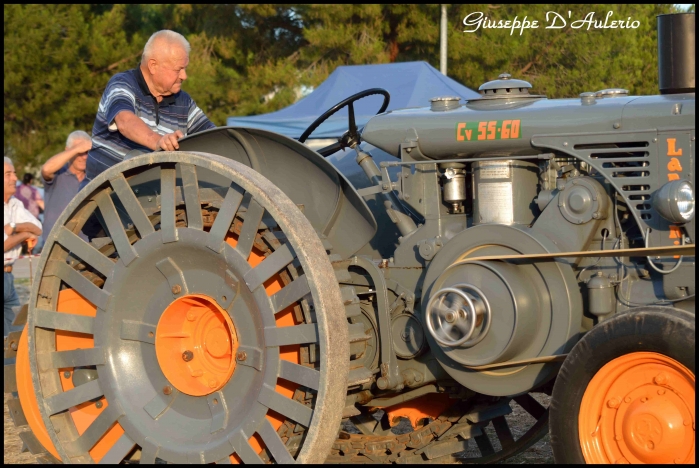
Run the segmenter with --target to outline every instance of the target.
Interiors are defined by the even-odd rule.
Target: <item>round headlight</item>
[[[693,186],[688,180],[676,180],[665,184],[654,194],[652,202],[653,206],[662,217],[673,223],[686,223],[693,219],[695,211],[695,198]]]

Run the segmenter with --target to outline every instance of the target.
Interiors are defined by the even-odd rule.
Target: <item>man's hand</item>
[[[10,225],[11,224],[5,224],[4,227],[4,231],[7,236],[13,235],[12,234],[14,230]]]
[[[179,149],[179,145],[178,140],[184,137],[184,135],[179,129],[173,133],[166,134],[161,137],[156,144],[156,150],[159,148],[166,151],[174,151]]]
[[[74,145],[70,147],[70,150],[74,152],[74,157],[80,154],[88,152],[92,147],[92,140],[78,139]]]

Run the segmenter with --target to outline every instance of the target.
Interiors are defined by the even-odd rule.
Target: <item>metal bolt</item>
[[[239,361],[245,361],[247,358],[247,353],[244,351],[242,351],[237,353],[236,358]]]
[[[645,403],[648,399],[647,397],[643,397],[639,400],[643,403]]]
[[[185,350],[182,354],[182,359],[186,362],[188,362],[192,360],[193,358],[193,352],[189,350]]]
[[[406,147],[406,152],[409,153],[413,150],[411,149],[413,148],[409,147],[407,149]]]
[[[618,435],[616,435],[615,438],[615,440],[620,441],[622,440],[622,436]]]
[[[171,288],[173,294],[178,294],[180,293],[182,289],[180,285],[176,285],[172,286],[172,290]]]
[[[563,142],[563,146],[568,146],[568,142]]]
[[[17,342],[13,341],[12,343],[11,341],[10,348],[14,351],[18,350],[17,349]]]
[[[99,409],[103,407],[103,405],[102,401],[97,401],[95,404],[96,408],[98,408]]]
[[[657,393],[660,395],[662,395],[666,393],[667,392],[663,389],[659,389]]]
[[[628,397],[628,396],[624,398],[624,402],[629,403],[631,402],[631,397]]]
[[[657,385],[663,385],[667,383],[669,379],[666,373],[661,373],[657,375],[656,375],[653,380]]]
[[[167,385],[163,387],[163,394],[168,395],[170,395],[172,392],[172,387],[168,385]]]
[[[148,197],[148,201],[151,202],[152,201],[152,197]]]
[[[621,127],[620,123],[616,122],[613,124],[613,128],[618,129]]]
[[[659,140],[657,138],[653,138],[653,142],[657,142]]]
[[[618,408],[620,404],[620,401],[616,398],[612,398],[606,402],[609,408]]]
[[[404,197],[405,200],[409,200],[410,199],[410,195],[409,194],[405,194]]]
[[[383,184],[382,187],[383,190],[388,190],[389,188],[388,184]]]
[[[453,312],[448,312],[445,317],[446,321],[450,323],[454,322],[456,318],[456,314]]]
[[[594,219],[598,219],[599,217],[599,213],[595,212],[595,214],[594,212],[592,216],[593,218]]]
[[[65,371],[63,374],[64,378],[68,379],[69,378],[71,377],[71,372],[69,371]]]
[[[208,381],[210,389],[211,388],[215,388],[218,384],[217,380],[216,379],[212,379]]]

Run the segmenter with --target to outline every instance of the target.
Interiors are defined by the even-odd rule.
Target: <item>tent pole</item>
[[[443,75],[447,76],[447,5],[442,3],[441,8],[441,16],[440,39],[440,70]]]

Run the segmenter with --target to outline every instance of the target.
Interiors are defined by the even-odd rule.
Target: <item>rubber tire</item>
[[[555,462],[563,464],[586,464],[581,449],[578,430],[578,417],[583,396],[591,379],[606,364],[616,358],[629,353],[646,351],[659,353],[676,360],[695,373],[695,317],[693,313],[674,308],[653,306],[648,306],[629,310],[597,325],[580,340],[571,351],[561,367],[554,386],[550,408],[550,437]]]

